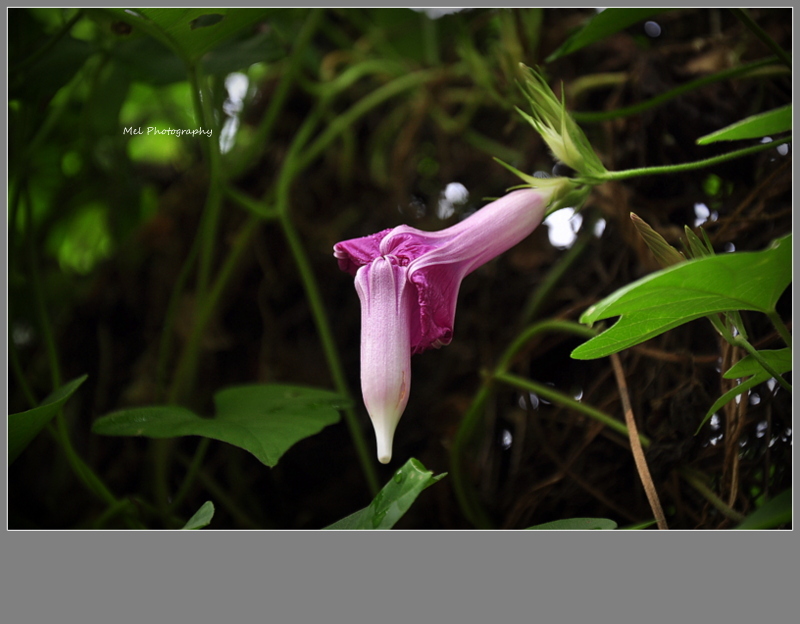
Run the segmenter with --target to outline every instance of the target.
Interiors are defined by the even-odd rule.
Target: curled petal
[[[363,237],[348,240],[340,242],[334,245],[334,256],[337,260],[340,269],[354,276],[359,268],[370,263],[377,257],[381,255],[380,248],[381,241],[392,229],[387,229],[382,231]]]
[[[393,435],[408,401],[411,372],[410,367],[411,345],[411,287],[406,278],[406,268],[398,265],[390,258],[378,257],[369,264],[361,267],[356,274],[355,284],[361,303],[361,380],[363,399],[373,425],[376,437],[378,458],[381,463],[387,463],[391,460]]]

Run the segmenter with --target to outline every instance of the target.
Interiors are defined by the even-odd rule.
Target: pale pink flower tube
[[[361,303],[361,378],[363,398],[375,431],[379,462],[388,463],[391,459],[394,432],[407,403],[410,384],[410,355],[449,344],[452,339],[456,304],[461,281],[467,274],[515,245],[530,234],[543,220],[551,195],[547,189],[525,189],[513,192],[491,203],[459,223],[439,232],[426,232],[404,225],[368,236],[336,243],[333,250],[341,269],[355,276],[356,287]]]

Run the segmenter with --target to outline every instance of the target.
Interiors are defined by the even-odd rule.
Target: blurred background
[[[791,73],[774,65],[700,88],[638,113],[603,119],[602,114],[649,100],[692,80],[769,57],[771,51],[725,9],[682,9],[659,13],[566,57],[544,60],[596,12],[590,9],[469,9],[449,14],[409,9],[231,9],[224,15],[189,14],[192,38],[177,41],[152,34],[134,13],[97,9],[9,9],[9,147],[8,278],[9,414],[30,409],[62,383],[88,373],[88,379],[65,407],[64,417],[74,450],[118,498],[134,501],[147,527],[171,527],[146,502],[179,490],[200,441],[192,436],[164,442],[94,435],[94,420],[122,407],[178,402],[209,416],[213,392],[230,385],[273,382],[335,387],[286,229],[267,211],[283,201],[316,281],[371,456],[375,447],[359,388],[359,303],[351,277],[337,270],[332,244],[404,223],[432,231],[453,224],[518,182],[494,157],[525,171],[551,173],[557,164],[515,107],[529,110],[517,86],[519,63],[539,67],[576,117],[608,170],[691,162],[732,149],[727,144],[696,146],[695,139],[740,119],[791,102]],[[543,318],[576,320],[590,304],[659,267],[629,221],[632,210],[677,247],[685,225],[704,228],[718,253],[760,249],[791,230],[791,156],[777,148],[701,171],[608,184],[595,189],[580,214],[561,210],[523,242],[463,281],[452,345],[413,357],[411,397],[396,434],[393,464],[374,467],[382,484],[411,456],[437,474],[450,470],[453,439],[483,377],[524,327]],[[743,515],[791,485],[791,400],[787,392],[765,383],[693,435],[708,407],[729,387],[719,374],[722,358],[730,358],[708,323],[700,319],[622,354],[639,429],[653,440],[647,459],[672,528],[730,528],[732,521],[678,471],[702,475],[706,488]],[[464,454],[465,478],[494,527],[514,529],[568,517],[605,517],[627,526],[653,518],[625,439],[582,414],[533,395],[497,387]],[[212,528],[318,529],[368,504],[372,497],[344,420],[293,446],[271,470],[241,449],[213,441],[176,514],[186,519],[207,499],[217,506]],[[17,529],[124,527],[73,473],[56,435],[41,434],[9,468],[9,527]],[[543,334],[514,359],[513,371],[621,418],[618,393],[608,360],[574,361],[568,355],[582,340],[563,334]],[[446,478],[423,493],[397,528],[464,529],[473,527]],[[791,9],[751,9],[751,17],[784,49],[791,49]],[[745,317],[758,347],[775,348],[776,335],[764,318]],[[211,137],[151,132],[147,129],[212,131]],[[214,285],[219,295],[198,331],[199,319]],[[778,310],[788,323],[791,299],[787,291]],[[188,348],[187,370],[177,372]]]

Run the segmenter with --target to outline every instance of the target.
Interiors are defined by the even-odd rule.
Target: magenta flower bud
[[[491,203],[456,225],[438,232],[426,232],[404,225],[368,236],[336,243],[334,253],[342,270],[354,275],[362,313],[361,346],[361,372],[362,394],[376,434],[379,462],[388,463],[391,459],[393,436],[398,422],[407,404],[410,385],[410,355],[449,344],[452,339],[456,304],[461,281],[466,275],[524,239],[541,223],[552,195],[545,189],[525,189],[513,192]]]

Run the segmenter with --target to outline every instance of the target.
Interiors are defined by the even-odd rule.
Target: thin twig
[[[668,529],[665,516],[662,508],[644,455],[628,393],[624,372],[618,354],[611,354],[611,359],[624,411],[625,420],[627,425],[632,452],[637,469],[659,529],[664,530]]]

